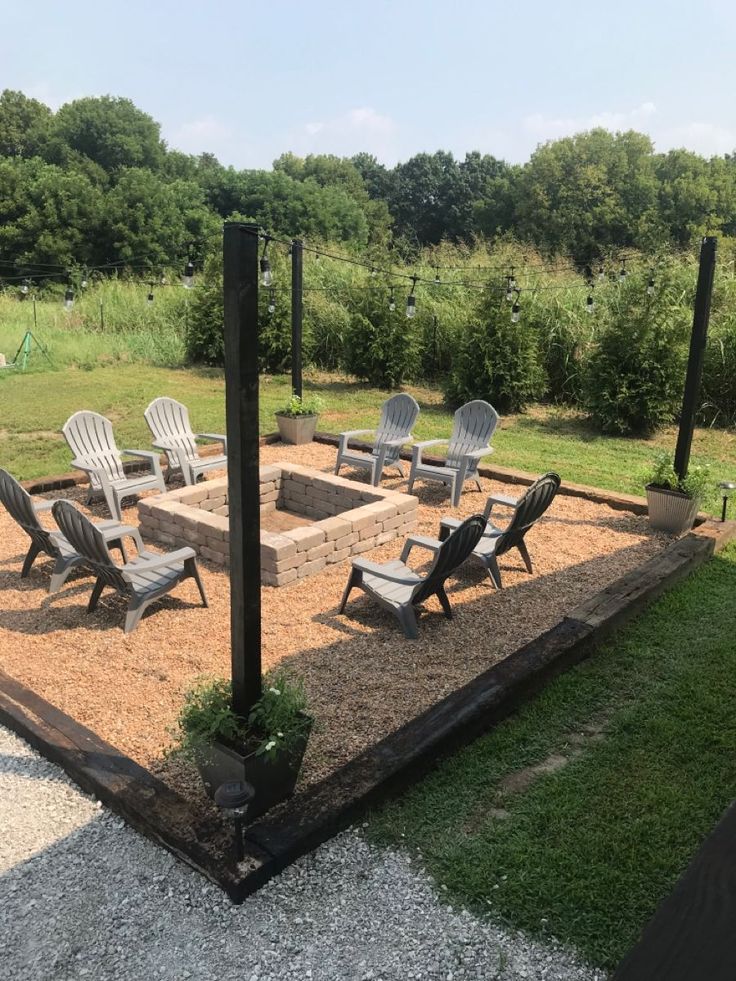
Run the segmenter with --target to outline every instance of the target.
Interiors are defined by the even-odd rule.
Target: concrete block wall
[[[282,507],[311,519],[312,523],[281,533],[261,531],[261,561],[262,583],[272,586],[283,586],[318,573],[328,565],[348,559],[410,532],[416,523],[418,501],[416,497],[325,474],[299,465],[284,463],[261,467],[261,512]],[[215,564],[227,566],[229,554],[229,523],[227,515],[227,478],[221,478],[141,500],[139,504],[140,527],[143,536],[168,546],[192,545],[196,552]]]

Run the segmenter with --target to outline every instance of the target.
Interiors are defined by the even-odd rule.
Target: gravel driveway
[[[58,769],[36,755],[28,746],[0,726],[0,975],[13,981],[40,981],[186,979],[221,981],[268,981],[272,979],[397,979],[438,979],[600,981],[605,975],[585,967],[557,948],[538,945],[443,905],[428,877],[403,854],[371,848],[355,831],[343,834],[295,864],[238,908],[231,905],[217,888],[135,832],[72,785]]]

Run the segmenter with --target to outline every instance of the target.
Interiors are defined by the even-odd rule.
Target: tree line
[[[234,216],[257,221],[275,234],[341,243],[380,256],[390,247],[400,259],[411,260],[421,249],[446,241],[456,243],[508,238],[530,243],[547,255],[566,254],[582,264],[606,250],[685,248],[705,232],[736,236],[736,156],[706,158],[684,149],[657,154],[648,136],[632,131],[614,134],[600,128],[540,145],[525,164],[515,165],[476,151],[457,161],[449,152],[421,153],[390,168],[364,152],[347,159],[329,155],[281,155],[270,170],[240,170],[222,165],[212,154],[188,155],[166,146],[158,123],[127,99],[107,96],[74,100],[55,111],[20,92],[5,89],[0,96],[0,274],[11,279],[8,262],[102,265],[115,262],[162,266],[187,253],[201,255],[217,243],[222,220]]]

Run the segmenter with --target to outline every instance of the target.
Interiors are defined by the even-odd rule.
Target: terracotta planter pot
[[[295,416],[290,416],[284,413],[276,412],[276,417],[281,440],[286,443],[299,445],[311,442],[315,434],[318,418],[318,414]]]
[[[247,821],[253,820],[292,795],[298,777],[309,736],[309,731],[291,752],[282,752],[271,758],[253,753],[243,756],[225,744],[213,743],[198,761],[197,765],[208,797],[213,798],[216,790],[222,783],[245,780],[252,785],[256,795],[248,808]],[[312,719],[307,716],[311,731]]]
[[[676,535],[680,534],[691,529],[698,511],[698,501],[680,492],[658,487],[651,485],[647,485],[646,490],[648,505],[649,521],[652,528]]]

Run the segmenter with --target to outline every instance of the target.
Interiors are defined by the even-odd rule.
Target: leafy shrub
[[[386,304],[380,305],[375,298],[363,305],[365,311],[352,314],[346,341],[343,365],[348,372],[381,388],[392,389],[417,376],[419,349],[414,325],[399,308],[392,312]]]
[[[350,314],[343,303],[335,300],[321,292],[305,293],[304,312],[304,334],[309,338],[312,363],[326,370],[334,370],[339,367],[343,359],[347,335],[350,327]]]
[[[729,314],[713,327],[707,346],[704,366],[700,420],[708,425],[733,426],[736,422],[736,314]]]
[[[323,406],[323,400],[317,395],[313,395],[302,398],[294,392],[288,402],[279,410],[280,414],[294,418],[302,416],[319,414]]]
[[[511,305],[507,303],[502,292],[492,289],[481,296],[475,318],[462,332],[458,338],[451,369],[443,387],[449,404],[460,404],[472,399],[485,399],[501,412],[521,411],[532,401],[540,397],[544,389],[544,374],[540,365],[537,341],[533,327],[522,315],[519,323],[513,323],[511,316]]]
[[[220,255],[215,255],[207,260],[200,282],[192,293],[186,324],[186,334],[185,341],[187,357],[191,362],[222,366],[224,362],[224,316],[222,259]]]
[[[587,364],[585,402],[594,422],[603,432],[624,435],[649,435],[662,425],[674,419],[681,401],[687,355],[688,326],[691,316],[691,299],[674,279],[666,274],[660,275],[656,294],[650,297],[646,291],[647,276],[631,274],[604,310],[601,334]]]
[[[667,451],[663,451],[655,457],[654,465],[644,479],[646,484],[650,484],[656,487],[681,492],[699,501],[705,497],[712,483],[711,468],[707,465],[691,465],[685,478],[680,479],[674,468],[671,456]]]

